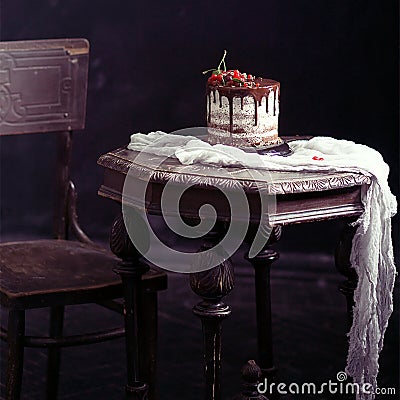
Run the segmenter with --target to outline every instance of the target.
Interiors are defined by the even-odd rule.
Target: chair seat
[[[1,304],[18,309],[34,308],[58,305],[76,304],[93,302],[122,297],[122,286],[120,278],[113,271],[119,260],[111,253],[79,242],[60,240],[36,240],[38,241],[15,242],[0,244],[0,284]],[[166,288],[166,274],[152,267],[149,272],[143,276],[144,290],[161,290]]]

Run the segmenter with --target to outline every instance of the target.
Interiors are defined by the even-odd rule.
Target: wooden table
[[[121,148],[101,156],[97,163],[104,168],[104,180],[98,194],[121,203],[124,183],[128,172],[133,184],[144,179],[149,180],[142,211],[148,214],[162,215],[161,196],[166,184],[172,182],[177,190],[186,189],[179,202],[179,213],[186,222],[199,222],[198,210],[202,204],[211,204],[217,212],[217,222],[212,231],[206,237],[202,250],[212,247],[226,234],[227,222],[231,218],[224,190],[230,191],[243,190],[249,206],[250,227],[244,240],[251,242],[259,224],[261,215],[260,193],[264,196],[275,196],[276,206],[269,216],[273,229],[268,242],[257,256],[249,259],[255,270],[255,279],[258,345],[258,363],[264,376],[270,377],[274,372],[271,331],[270,266],[279,256],[269,245],[280,238],[281,226],[293,224],[340,218],[354,219],[362,213],[363,209],[360,197],[362,185],[369,185],[370,179],[361,174],[344,172],[299,172],[253,171],[243,168],[220,168],[198,164],[191,166],[190,170],[175,159],[142,154],[137,158],[138,153]],[[221,321],[232,312],[223,299],[234,287],[233,267],[229,258],[213,269],[190,274],[191,289],[203,299],[193,308],[194,314],[200,318],[203,324],[206,400],[220,400],[221,328]],[[349,313],[352,308],[352,297],[357,278],[348,261],[352,231],[351,228],[337,249],[337,267],[348,279],[341,291],[347,295]],[[138,283],[143,272],[139,262],[140,255],[131,244],[130,252],[116,252],[124,261],[124,267],[117,270],[126,285],[128,281],[138,290]],[[137,344],[140,329],[137,325],[137,317],[127,310],[128,326],[133,338],[129,345],[132,352],[139,351]],[[128,385],[140,398],[142,391],[138,368],[134,366],[136,376],[128,376]],[[133,290],[127,290],[126,304],[132,305],[132,299],[139,301]],[[123,217],[119,216],[115,225],[120,229]],[[140,207],[133,198],[131,206]],[[128,363],[134,363],[128,353]],[[135,304],[136,309],[140,311],[140,305]]]

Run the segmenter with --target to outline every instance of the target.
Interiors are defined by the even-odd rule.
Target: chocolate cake
[[[226,70],[225,65],[225,53],[218,68],[203,72],[206,73],[212,71],[212,75],[207,79],[207,116],[208,138],[209,143],[214,144],[219,143],[244,148],[252,148],[258,150],[268,149],[283,145],[283,141],[278,135],[280,83],[271,79],[257,78],[252,75],[235,70]],[[288,151],[291,150],[285,145]]]

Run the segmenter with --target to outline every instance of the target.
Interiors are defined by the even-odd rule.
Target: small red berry
[[[216,80],[218,77],[218,75],[216,74],[212,74],[211,76],[211,80]]]
[[[240,76],[240,72],[238,70],[234,70],[234,78],[238,78],[239,80]]]
[[[258,87],[261,85],[258,83],[255,84],[257,88]]]

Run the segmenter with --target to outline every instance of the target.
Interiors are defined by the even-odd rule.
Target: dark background
[[[9,40],[86,37],[91,44],[86,130],[75,134],[72,175],[79,192],[79,212],[81,225],[97,240],[105,240],[119,206],[96,195],[102,180],[102,170],[95,163],[100,154],[127,144],[131,133],[158,130],[170,132],[181,128],[204,125],[205,107],[205,79],[200,71],[217,66],[224,48],[228,50],[227,67],[281,81],[280,134],[328,135],[356,141],[377,148],[391,167],[390,185],[397,196],[399,169],[398,33],[399,8],[397,0],[309,0],[217,1],[41,0],[0,0],[0,39]],[[273,272],[273,312],[278,364],[288,379],[298,378],[301,383],[320,373],[332,378],[345,358],[344,300],[336,291],[338,276],[334,272],[332,255],[341,223],[332,221],[307,225],[285,227],[280,245],[281,257]],[[47,160],[54,161],[55,139],[52,134],[0,138],[0,174],[1,203],[0,232],[3,240],[21,237],[52,234],[52,170]],[[180,389],[175,389],[176,376],[181,376],[181,387],[191,387],[193,377],[200,377],[201,344],[198,321],[191,317],[191,308],[197,299],[191,295],[184,277],[171,275],[170,288],[160,301],[160,385],[174,398],[181,398]],[[248,310],[226,321],[225,332],[234,333],[232,348],[240,354],[238,343],[251,347],[246,355],[226,352],[225,370],[236,386],[227,390],[236,393],[239,387],[238,366],[254,354],[255,338],[238,336],[254,330],[254,322],[241,319],[253,316],[254,293],[250,288],[249,267],[238,262],[238,280],[242,281],[229,300],[234,307]],[[76,364],[68,369],[63,388],[67,399],[81,399],[82,387],[86,387],[90,376],[104,398],[104,382],[113,382],[122,391],[124,346],[120,342],[117,348],[109,347],[111,355],[120,354],[102,375],[93,374],[93,363],[103,368],[109,357],[96,361],[78,349]],[[381,385],[398,386],[398,299],[381,359]],[[35,363],[31,365],[32,378],[26,382],[32,392],[29,398],[41,399],[32,395],[38,376]],[[90,363],[81,383],[76,380],[76,366],[83,366]],[[178,350],[175,343],[190,342],[186,348],[191,363],[183,364],[186,353]],[[71,314],[70,324],[80,324],[82,317],[80,309],[78,314]],[[90,310],[91,323],[101,322],[103,316]],[[399,242],[398,222],[394,219],[394,246]],[[42,323],[41,313],[29,326]],[[185,306],[176,306],[176,299],[185,300]],[[102,352],[94,345],[92,353],[100,356]],[[36,362],[37,356],[35,352],[28,361]],[[120,375],[112,375],[119,365]],[[68,381],[70,371],[74,380]]]
[[[80,37],[88,38],[91,44],[86,130],[76,133],[74,145],[73,176],[80,194],[79,205],[81,223],[93,237],[105,238],[116,209],[113,204],[95,195],[103,175],[96,163],[98,156],[110,150],[126,144],[131,133],[156,130],[173,131],[181,128],[204,125],[205,105],[205,79],[200,71],[217,66],[224,49],[228,49],[227,66],[281,81],[280,135],[303,134],[324,135],[353,140],[373,147],[380,151],[391,167],[390,185],[398,193],[399,126],[398,111],[398,1],[346,0],[274,0],[253,2],[233,1],[207,2],[203,1],[41,0],[1,0],[1,40],[11,40]],[[1,139],[1,224],[3,234],[51,232],[52,193],[49,188],[52,170],[42,158],[54,153],[54,138],[51,134]],[[300,240],[296,232],[295,244]]]

